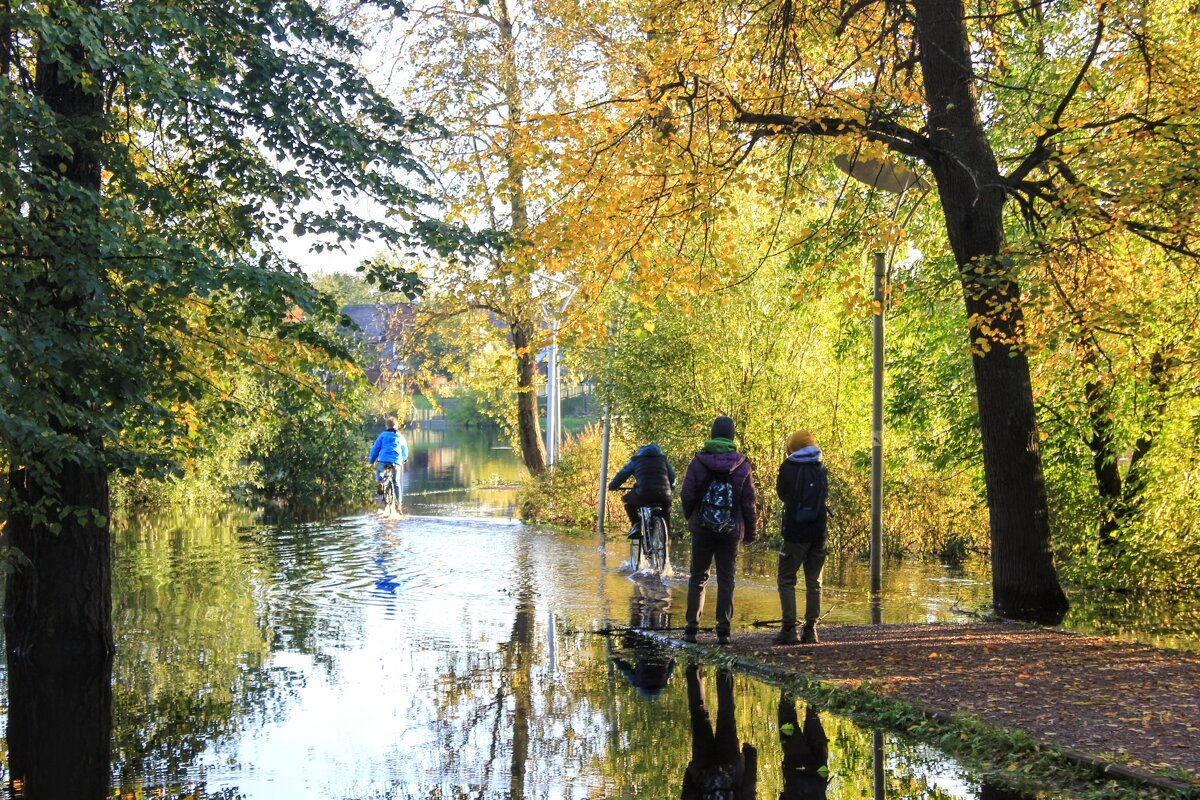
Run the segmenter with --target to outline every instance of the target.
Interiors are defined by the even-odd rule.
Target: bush
[[[539,476],[527,478],[518,493],[519,516],[528,521],[550,524],[583,530],[595,530],[598,515],[602,428],[593,424],[585,427],[580,434],[564,441],[560,460],[556,466]],[[628,531],[628,522],[618,492],[609,492],[607,496],[605,530],[608,535]],[[610,444],[609,477],[632,455],[632,449],[612,437]]]
[[[350,384],[340,387],[335,401],[286,381],[247,380],[238,388],[234,402],[215,403],[200,407],[192,456],[184,461],[174,475],[164,478],[137,475],[116,477],[113,482],[113,504],[125,512],[172,505],[206,507],[230,501],[266,502],[293,510],[310,510],[366,502],[373,488],[365,462],[368,443],[364,441],[361,426],[367,390],[364,384]]]

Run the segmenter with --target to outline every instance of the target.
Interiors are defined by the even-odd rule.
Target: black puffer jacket
[[[657,444],[651,443],[642,447],[631,457],[630,461],[617,472],[609,485],[609,490],[618,490],[629,477],[634,477],[634,488],[642,499],[647,500],[654,499],[671,500],[676,475],[668,459]]]

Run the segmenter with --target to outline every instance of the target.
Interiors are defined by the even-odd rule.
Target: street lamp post
[[[552,337],[547,359],[547,402],[545,443],[548,466],[553,466],[558,462],[561,446],[561,391],[558,360],[558,339],[561,322],[568,306],[577,290],[577,286],[543,273],[538,273],[541,277],[567,290],[552,321]]]
[[[881,624],[882,586],[882,508],[883,486],[883,428],[884,332],[884,317],[887,292],[887,260],[883,252],[878,251],[873,254],[874,277],[873,286],[872,409],[870,575],[870,611],[872,624]],[[837,167],[851,177],[873,188],[899,195],[891,215],[893,222],[908,189],[919,187],[923,193],[929,191],[930,185],[917,175],[900,165],[877,159],[839,154],[834,160]]]

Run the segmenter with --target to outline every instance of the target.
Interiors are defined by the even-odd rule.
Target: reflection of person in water
[[[779,733],[783,756],[782,766],[783,776],[783,790],[780,795],[780,800],[826,800],[828,780],[828,740],[818,714],[811,706],[806,706],[803,728],[799,723],[794,699],[781,692],[778,710]]]
[[[750,743],[740,744],[736,726],[732,672],[722,669],[717,671],[717,718],[714,730],[705,701],[697,664],[689,664],[686,673],[692,743],[692,757],[685,772],[681,797],[685,800],[754,800],[756,793],[757,769],[757,751]]]
[[[667,685],[673,670],[675,660],[669,653],[655,645],[652,640],[631,631],[624,634],[622,643],[626,651],[632,653],[632,663],[621,655],[612,658],[614,664],[630,684],[642,695],[650,699],[656,699]]]
[[[622,636],[622,653],[611,660],[629,682],[641,694],[651,699],[657,698],[669,681],[675,661],[668,651],[660,647],[647,637],[638,634],[637,630],[650,630],[669,627],[670,596],[665,587],[658,586],[653,588],[637,583],[637,590],[631,598],[630,627]]]

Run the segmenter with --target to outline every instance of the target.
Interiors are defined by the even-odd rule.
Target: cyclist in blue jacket
[[[408,446],[404,437],[396,430],[397,420],[390,416],[385,423],[385,430],[378,435],[371,449],[368,460],[376,469],[377,493],[382,493],[381,478],[384,468],[389,465],[397,467],[396,481],[399,486],[399,468],[408,460]]]

